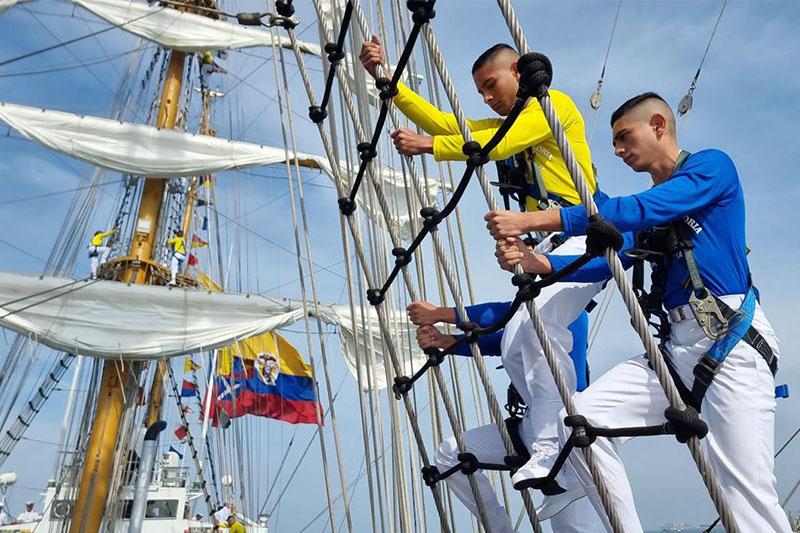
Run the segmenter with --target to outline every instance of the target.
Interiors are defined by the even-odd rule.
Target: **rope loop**
[[[592,444],[595,440],[596,436],[593,432],[589,431],[590,426],[586,418],[581,415],[570,415],[565,417],[564,423],[567,427],[571,427],[573,431],[571,439],[573,447],[582,448],[586,448]]]
[[[520,273],[518,274],[514,274],[512,278],[512,284],[518,288],[517,297],[520,301],[529,301],[534,299],[541,293],[541,286],[536,284],[535,279],[535,275],[528,273]]]
[[[395,264],[399,267],[403,267],[408,265],[411,261],[411,255],[408,250],[402,247],[395,247],[391,252],[395,258]]]
[[[322,123],[328,115],[327,110],[322,108],[321,106],[309,106],[309,117],[312,122],[318,125]]]
[[[407,0],[407,7],[412,13],[412,20],[416,26],[428,23],[431,19],[435,17],[435,11],[433,8],[436,0]]]
[[[459,453],[457,456],[460,462],[460,471],[466,475],[470,475],[474,473],[479,469],[480,463],[475,455],[466,451],[465,453]]]
[[[324,50],[330,63],[333,64],[337,63],[343,59],[344,59],[345,55],[342,49],[337,43],[330,42],[325,44]]]
[[[423,467],[421,470],[423,480],[428,487],[432,488],[441,480],[441,475],[437,467],[432,465]]]
[[[367,299],[369,303],[373,306],[377,306],[381,304],[384,300],[385,293],[380,289],[368,289],[366,292]]]
[[[520,75],[519,84],[518,96],[522,98],[527,98],[531,97],[540,98],[546,95],[548,88],[552,82],[553,74],[553,70],[552,65],[548,57],[540,53],[533,52],[521,55],[517,62],[517,68]]]
[[[624,243],[624,238],[618,229],[611,223],[606,220],[598,213],[589,218],[586,235],[586,249],[589,254],[595,257],[600,257],[604,255],[606,250],[610,248],[618,252],[622,247]]]
[[[337,202],[341,213],[345,216],[350,216],[355,212],[356,208],[356,204],[354,200],[347,196],[345,197],[338,198]]]
[[[361,161],[368,162],[374,159],[377,155],[377,151],[370,142],[361,142],[357,144],[357,151],[359,152]]]
[[[379,92],[379,96],[382,101],[385,101],[397,95],[399,91],[398,90],[396,84],[393,84],[389,78],[384,77],[380,77],[375,80],[375,85]]]
[[[293,5],[292,0],[276,0],[275,6],[277,13],[283,17],[289,18],[293,16],[295,12],[295,9]]]
[[[425,207],[420,210],[420,215],[423,219],[423,227],[429,232],[436,231],[438,225],[442,220],[443,218],[440,212],[434,207]]]
[[[463,332],[464,336],[463,338],[465,343],[472,344],[476,342],[481,334],[478,330],[479,326],[476,322],[466,321],[460,324],[459,329]]]
[[[674,431],[676,439],[681,443],[685,443],[694,437],[701,439],[707,435],[708,431],[708,427],[704,421],[699,418],[699,414],[692,406],[686,406],[683,410],[671,406],[666,409],[664,414],[668,421],[668,426],[669,430]]]

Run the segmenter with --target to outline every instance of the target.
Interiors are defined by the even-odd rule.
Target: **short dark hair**
[[[610,124],[613,128],[614,123],[629,111],[648,99],[654,99],[662,101],[668,106],[669,105],[664,98],[654,92],[651,91],[640,94],[629,99],[616,109],[611,115]]]
[[[499,43],[494,45],[485,51],[477,58],[473,64],[471,73],[473,74],[491,60],[499,53],[504,50],[509,50],[515,53],[518,53],[515,49],[509,45],[504,43]]]

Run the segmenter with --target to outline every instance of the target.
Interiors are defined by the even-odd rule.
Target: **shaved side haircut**
[[[472,67],[471,73],[474,75],[476,71],[502,54],[510,52],[518,58],[519,54],[514,48],[507,44],[503,43],[499,43],[494,45],[482,53],[475,61]]]
[[[629,99],[613,112],[610,120],[610,124],[613,128],[615,122],[628,113],[641,106],[643,111],[645,110],[645,104],[649,104],[647,111],[653,113],[657,112],[661,114],[666,118],[669,130],[674,134],[676,132],[675,117],[668,103],[661,96],[654,92],[646,92]]]

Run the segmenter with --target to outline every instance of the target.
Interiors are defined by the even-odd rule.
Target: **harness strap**
[[[751,287],[748,291],[744,300],[738,310],[734,310],[718,298],[714,298],[729,326],[727,333],[722,337],[716,340],[707,353],[702,356],[692,371],[695,377],[691,392],[698,405],[698,410],[709,387],[722,365],[725,359],[739,342],[743,341],[757,351],[765,361],[774,377],[777,371],[778,361],[776,356],[767,342],[763,337],[752,325],[756,301],[755,289]]]

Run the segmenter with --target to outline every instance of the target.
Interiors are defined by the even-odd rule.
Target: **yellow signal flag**
[[[201,368],[199,364],[195,363],[191,357],[187,357],[185,358],[184,367],[184,372],[186,373],[191,372],[197,370]]]

